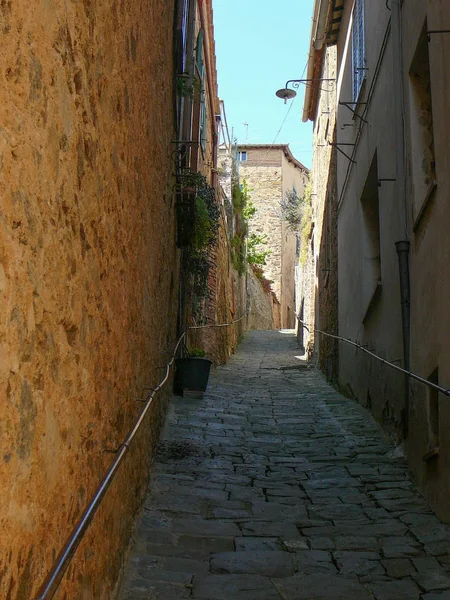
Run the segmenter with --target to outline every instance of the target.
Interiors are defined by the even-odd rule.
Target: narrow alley
[[[213,600],[450,600],[450,530],[431,511],[408,478],[406,463],[367,411],[328,386],[320,374],[296,358],[296,340],[292,332],[249,332],[228,365],[214,369],[208,389],[203,400],[174,397],[141,514],[138,518],[120,599],[124,600],[189,598]]]

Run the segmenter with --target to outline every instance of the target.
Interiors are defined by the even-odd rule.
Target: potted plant
[[[186,356],[175,360],[175,366],[174,389],[175,393],[179,395],[195,398],[202,398],[207,387],[212,361],[206,358],[204,349],[192,348]]]

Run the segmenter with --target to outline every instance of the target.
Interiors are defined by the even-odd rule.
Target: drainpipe
[[[401,8],[402,0],[391,0],[391,21],[393,65],[393,88],[395,131],[396,165],[396,187],[398,207],[398,236],[402,241],[395,242],[399,265],[403,347],[404,366],[405,370],[410,371],[410,288],[409,265],[409,251],[406,191],[404,103],[403,77],[404,73],[403,65],[402,20]],[[409,391],[409,377],[405,375],[405,409],[403,423],[403,433],[406,441],[408,434],[410,396]]]
[[[410,241],[399,241],[395,243],[398,257],[399,268],[401,307],[403,342],[404,364],[404,369],[410,372],[410,288],[409,265],[409,255]],[[409,376],[405,374],[405,412],[403,424],[405,440],[408,433],[409,411]]]
[[[393,89],[395,128],[396,168],[397,175],[396,179],[397,195],[400,210],[399,219],[399,227],[402,233],[399,238],[408,238],[407,219],[406,192],[405,153],[404,97],[403,82],[403,48],[401,31],[402,27],[401,14],[401,4],[402,0],[391,0],[392,20],[391,18],[393,63]]]
[[[220,111],[217,94],[217,81],[216,70],[211,61],[215,59],[215,54],[214,39],[211,45],[211,39],[214,35],[212,20],[212,13],[211,0],[207,1],[199,0],[200,23],[204,33],[204,58],[206,70],[209,92],[210,118],[211,129],[213,135],[217,135],[217,131],[215,117]],[[208,19],[207,10],[209,14],[210,22]],[[218,164],[214,164],[213,167],[216,168]]]

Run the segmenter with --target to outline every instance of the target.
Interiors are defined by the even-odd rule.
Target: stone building
[[[201,326],[191,317],[191,324],[188,328],[188,341],[192,346],[205,348],[208,357],[216,364],[223,364],[235,350],[245,328],[246,302],[245,294],[246,284],[246,274],[238,272],[233,264],[231,253],[232,241],[238,218],[233,208],[232,197],[232,183],[235,172],[234,148],[229,135],[224,102],[220,100],[219,107],[220,112],[215,117],[217,141],[216,152],[211,172],[216,181],[215,188],[220,217],[217,243],[211,249],[209,258],[211,262],[208,279],[208,294],[201,315]]]
[[[211,1],[167,0],[101,3],[56,1],[39,3],[5,2],[0,5],[1,54],[0,209],[0,488],[2,500],[0,523],[0,598],[27,600],[34,597],[61,548],[89,502],[140,411],[142,398],[161,381],[164,366],[169,360],[183,325],[180,274],[181,251],[177,246],[180,221],[176,207],[180,140],[188,140],[190,168],[202,171],[213,187],[217,133],[217,103]],[[170,391],[169,384],[158,395],[138,435],[60,584],[60,598],[112,599],[135,515],[145,491],[152,450],[158,439]]]
[[[295,328],[296,319],[295,275],[298,258],[298,243],[296,235],[289,229],[281,214],[281,203],[287,192],[294,192],[301,198],[308,179],[309,170],[293,157],[288,145],[281,144],[275,145],[247,144],[238,146],[239,173],[241,181],[245,180],[250,191],[250,198],[256,209],[255,216],[249,221],[249,234],[267,235],[267,247],[270,251],[264,271],[264,275],[273,282],[272,287],[276,297],[280,304],[280,324],[282,328]]]
[[[450,138],[447,114],[450,90],[450,75],[447,64],[450,47],[450,6],[447,1],[392,0],[389,4],[383,1],[342,0],[338,2],[316,1],[308,71],[315,79],[305,100],[305,117],[314,120],[316,128],[329,118],[321,114],[328,60],[336,60],[336,95],[329,112],[335,119],[334,130],[329,129],[329,163],[321,161],[316,176],[323,180],[336,180],[339,335],[355,341],[384,359],[445,388],[450,388],[450,317],[448,312],[450,289],[448,266],[450,247],[448,232],[449,214],[449,176]],[[445,396],[436,389],[409,378],[342,341],[339,346],[339,382],[343,389],[370,408],[382,424],[405,441],[411,471],[433,507],[443,518],[450,519],[449,409]]]
[[[316,2],[314,8],[311,43],[306,77],[311,80],[317,79],[306,87],[303,117],[303,121],[313,120],[313,164],[311,172],[311,197],[312,221],[307,253],[301,264],[299,281],[303,284],[301,289],[300,312],[305,328],[299,324],[298,330],[300,345],[317,359],[320,367],[326,374],[328,380],[336,380],[338,375],[338,345],[334,339],[315,333],[315,329],[337,334],[338,330],[338,309],[337,218],[336,173],[335,123],[336,115],[336,50],[335,39],[325,37],[323,32],[319,29],[321,5]],[[338,14],[337,4],[331,16]]]

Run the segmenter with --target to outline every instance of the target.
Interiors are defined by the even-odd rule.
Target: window
[[[245,151],[239,151],[238,154],[238,160],[241,161],[247,161],[247,152]]]
[[[411,164],[414,204],[414,218],[416,224],[433,192],[436,178],[435,163],[431,85],[429,57],[427,37],[427,27],[425,23],[414,55],[409,74],[410,86],[410,96]]]
[[[353,15],[352,46],[353,94],[353,101],[357,103],[365,75],[365,53],[364,48],[365,44],[364,25],[364,0],[355,0]]]
[[[207,117],[206,102],[205,79],[204,74],[203,45],[204,35],[203,30],[200,30],[197,40],[196,51],[196,62],[197,72],[200,84],[200,115],[199,119],[200,133],[200,142],[203,153],[206,151],[206,123]]]
[[[365,314],[363,320],[364,323],[369,316],[370,311],[378,299],[381,288],[381,263],[380,240],[380,230],[378,184],[377,154],[375,153],[365,184],[361,198],[361,203],[363,220],[362,239],[362,272],[363,276],[361,280],[362,290],[362,296],[365,308]]]
[[[206,106],[205,73],[203,55],[203,30],[200,30],[196,41],[195,54],[193,89],[192,116],[192,141],[196,143],[192,150],[191,169],[197,171],[200,158],[200,147],[204,155],[206,148],[207,113]]]

